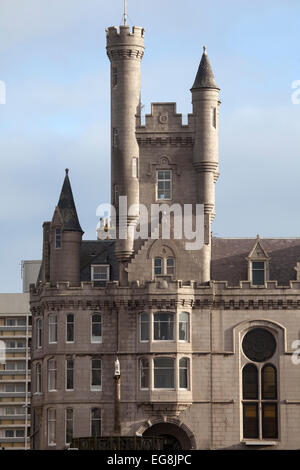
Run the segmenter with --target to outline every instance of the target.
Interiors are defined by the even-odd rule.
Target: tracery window
[[[274,356],[276,349],[276,341],[272,333],[265,329],[261,328],[254,328],[247,333],[243,340],[242,346],[244,354],[251,361],[244,365],[242,372],[242,395],[243,417],[243,437],[249,439],[278,439],[278,404],[277,381],[277,370],[275,365],[267,361]]]

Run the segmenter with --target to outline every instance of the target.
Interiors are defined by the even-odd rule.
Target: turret
[[[215,186],[218,176],[218,134],[219,98],[219,92],[207,54],[205,46],[193,87],[191,88],[195,131],[193,157],[193,165],[197,175],[197,204],[204,204],[204,244],[202,252],[201,276],[202,282],[208,282],[210,278],[211,250],[211,223],[215,215]]]
[[[127,196],[127,207],[139,204],[139,182],[138,178],[139,158],[139,148],[136,138],[136,115],[140,113],[140,65],[144,52],[144,29],[139,27],[130,28],[124,25],[119,30],[115,27],[111,27],[106,30],[107,36],[107,54],[111,63],[111,196],[112,204],[118,209],[119,196]],[[116,256],[120,263],[120,281],[126,283],[124,267],[133,254],[133,237],[129,235],[126,239],[118,239],[116,245]],[[125,221],[127,227],[136,224],[139,215],[137,205],[135,210]],[[117,219],[117,230],[121,221]]]
[[[50,226],[50,282],[67,281],[74,285],[80,284],[80,249],[83,233],[78,218],[68,174],[68,169],[66,169],[66,173],[60,196],[59,201],[54,213]]]
[[[203,204],[205,213],[210,215],[210,220],[214,218],[215,212],[215,183],[218,177],[218,136],[219,98],[219,89],[216,83],[206,50],[205,46],[201,60],[193,87],[191,89],[192,95],[193,113],[195,117],[195,140],[193,158],[193,164],[198,176],[198,203]]]

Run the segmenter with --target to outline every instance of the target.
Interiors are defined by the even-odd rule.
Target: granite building
[[[118,209],[121,196],[127,196],[127,217],[116,215],[117,236],[122,222],[128,228],[128,238],[83,240],[67,170],[58,203],[51,222],[45,222],[43,228],[43,259],[39,280],[30,293],[33,322],[32,359],[32,449],[64,449],[74,437],[115,435],[114,361],[119,358],[121,375],[120,422],[122,436],[164,436],[166,448],[185,449],[237,449],[252,448],[299,449],[300,427],[300,367],[293,355],[300,332],[300,239],[212,238],[211,232],[215,211],[215,185],[218,175],[219,92],[205,48],[191,91],[193,111],[184,125],[174,103],[154,103],[144,125],[141,120],[140,89],[140,67],[144,52],[144,28],[123,26],[107,28],[107,52],[111,67],[111,202]],[[174,204],[183,210],[185,204],[202,207],[203,245],[196,249],[190,247],[187,236],[175,237]],[[138,229],[141,204],[150,215],[152,204],[164,204],[156,220],[157,238],[151,236],[151,218],[147,219],[147,239],[136,239],[133,234]],[[171,208],[171,237],[163,237],[161,228]],[[194,210],[191,218],[195,222],[197,214]]]

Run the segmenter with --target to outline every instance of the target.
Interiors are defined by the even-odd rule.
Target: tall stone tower
[[[111,192],[111,202],[117,208],[120,196],[127,196],[127,208],[136,204],[136,210],[129,214],[126,221],[117,219],[117,232],[120,222],[125,223],[127,227],[133,228],[136,223],[139,214],[137,205],[139,204],[139,182],[138,178],[139,160],[139,148],[136,138],[136,115],[140,113],[140,65],[144,52],[144,29],[139,27],[133,27],[132,31],[128,26],[120,26],[119,30],[115,27],[110,27],[106,30],[107,36],[107,54],[111,63]],[[121,239],[118,235],[115,253],[117,258],[120,262],[120,282],[126,282],[124,269],[133,254],[133,236],[129,233],[126,239]]]
[[[219,89],[216,83],[206,50],[204,45],[203,53],[196,77],[192,89],[191,87],[195,131],[194,135],[193,166],[197,174],[197,203],[204,205],[205,222],[206,230],[209,238],[203,248],[208,253],[203,255],[202,278],[204,282],[210,280],[211,246],[210,233],[211,235],[211,224],[215,214],[215,184],[218,178],[218,160],[219,156],[218,143],[219,138],[218,134],[219,100]]]

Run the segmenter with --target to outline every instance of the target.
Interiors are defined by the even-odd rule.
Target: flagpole
[[[127,18],[127,0],[124,0],[124,26],[126,26]]]

